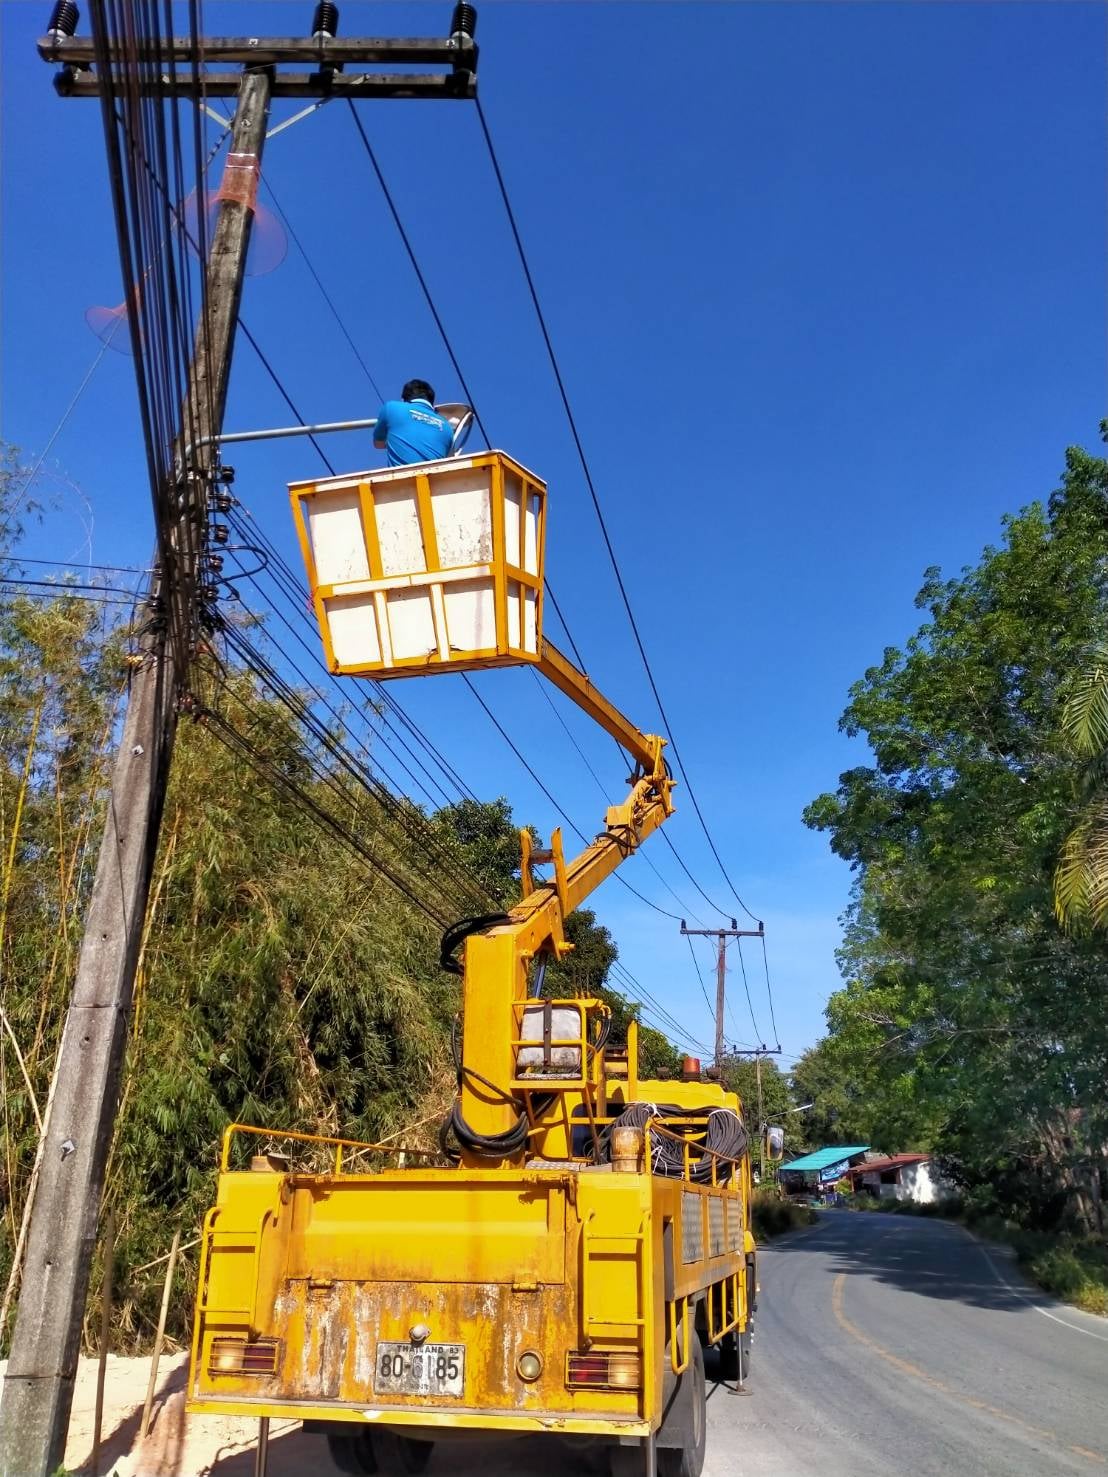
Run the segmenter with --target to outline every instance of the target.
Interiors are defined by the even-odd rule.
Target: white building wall
[[[927,1204],[954,1193],[955,1187],[941,1177],[929,1160],[899,1166],[897,1184],[881,1184],[879,1172],[863,1176],[861,1189],[880,1198],[908,1200],[921,1204]]]

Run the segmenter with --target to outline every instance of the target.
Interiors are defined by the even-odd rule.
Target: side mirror
[[[767,1160],[774,1162],[780,1162],[784,1156],[784,1144],[785,1132],[782,1125],[768,1125],[764,1131],[764,1149]]]

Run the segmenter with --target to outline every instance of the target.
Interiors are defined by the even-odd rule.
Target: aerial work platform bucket
[[[470,456],[289,484],[290,493],[312,598],[330,671],[343,674],[394,677],[444,670],[460,671],[540,660],[546,484],[501,452],[491,451]]]

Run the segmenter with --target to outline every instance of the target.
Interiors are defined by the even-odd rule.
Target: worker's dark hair
[[[423,399],[434,404],[434,390],[429,383],[421,379],[414,379],[407,382],[402,388],[402,400],[406,402],[418,399]]]

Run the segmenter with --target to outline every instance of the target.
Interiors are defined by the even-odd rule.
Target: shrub
[[[888,1208],[888,1203],[867,1192],[859,1192],[854,1195],[848,1203],[848,1207],[853,1210],[870,1212],[883,1210]]]
[[[1025,1233],[1015,1239],[1020,1265],[1047,1291],[1087,1311],[1100,1314],[1108,1314],[1108,1247],[1103,1242],[1090,1238],[1050,1238]]]
[[[755,1193],[752,1208],[752,1227],[756,1240],[766,1240],[816,1222],[818,1216],[812,1209],[778,1197],[768,1190]]]

